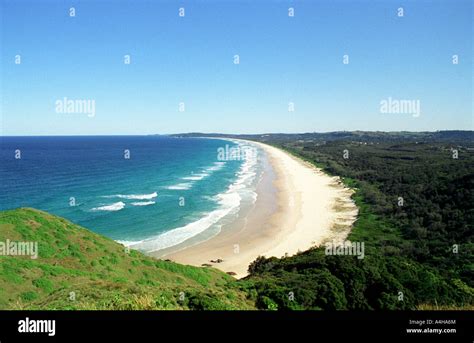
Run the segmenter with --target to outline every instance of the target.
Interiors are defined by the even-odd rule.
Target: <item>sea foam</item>
[[[207,213],[199,219],[186,225],[140,241],[121,241],[121,243],[134,249],[142,250],[148,252],[156,251],[177,245],[207,230],[214,225],[218,225],[221,220],[230,214],[234,214],[238,212],[243,197],[247,198],[251,201],[255,202],[256,198],[256,192],[250,187],[255,178],[257,172],[255,171],[258,161],[256,157],[250,157],[245,159],[236,175],[237,177],[236,181],[229,186],[225,192],[216,195],[212,198],[220,207]],[[215,162],[214,165],[206,169],[207,172],[212,172],[221,169],[225,164],[225,162]],[[168,189],[185,189],[192,184],[186,183],[168,187]],[[244,146],[249,146],[236,141],[237,144]]]
[[[152,192],[154,193],[146,194],[132,194],[128,195],[118,194],[114,195],[104,196],[106,198],[119,198],[131,200],[147,200],[155,198],[158,195],[157,192]]]
[[[94,208],[92,208],[92,211],[118,211],[124,208],[125,207],[125,203],[121,202],[117,202],[109,205],[106,205]]]
[[[207,173],[198,173],[200,174],[195,174],[191,176],[181,178],[184,180],[199,181],[210,175]]]
[[[146,201],[142,202],[132,202],[131,205],[138,206],[147,206],[155,204],[155,202],[153,201]]]
[[[187,190],[191,189],[192,185],[192,183],[182,183],[178,184],[166,187],[169,190]]]

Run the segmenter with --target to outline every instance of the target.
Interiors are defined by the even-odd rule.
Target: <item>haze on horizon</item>
[[[414,2],[385,1],[381,2],[358,1],[314,2],[309,1],[213,2],[182,1],[178,4],[168,1],[152,2],[144,1],[77,1],[72,5],[61,2],[40,3],[28,0],[0,2],[3,23],[1,27],[1,92],[0,135],[87,135],[164,134],[199,132],[231,134],[354,131],[410,131],[473,130],[472,41],[472,2],[467,0]],[[67,101],[94,100],[94,111],[67,111]],[[394,101],[408,101],[411,107],[397,112]],[[388,113],[381,110],[383,101],[391,103]],[[289,16],[289,7],[294,8],[294,16]],[[74,17],[69,14],[71,5],[75,10]],[[184,16],[179,15],[179,8],[184,8]],[[402,6],[403,16],[398,15]]]

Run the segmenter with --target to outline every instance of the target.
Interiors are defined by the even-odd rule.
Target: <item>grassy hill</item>
[[[254,309],[253,305],[234,278],[216,269],[187,266],[148,257],[136,251],[128,251],[121,245],[111,240],[72,223],[65,219],[31,208],[18,209],[0,212],[0,242],[13,241],[29,241],[38,242],[39,258],[33,259],[29,256],[0,256],[0,309],[96,309],[100,310],[167,309],[214,309],[218,310],[235,309]]]

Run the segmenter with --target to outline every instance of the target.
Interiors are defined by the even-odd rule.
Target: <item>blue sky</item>
[[[2,20],[1,31],[1,94],[2,114],[0,131],[1,135],[160,134],[197,131],[231,133],[295,132],[350,130],[410,130],[473,129],[472,47],[473,25],[472,2],[468,0],[440,1],[240,1],[44,1],[0,0]],[[62,98],[95,100],[96,115],[56,113],[55,101]],[[420,101],[421,115],[417,117],[404,113],[380,113],[380,102],[388,98]],[[131,55],[131,65],[123,64],[124,55]],[[295,8],[295,17],[288,17],[288,7]],[[76,17],[69,17],[69,7],[75,7]],[[179,7],[185,7],[185,17],[178,17]],[[452,65],[453,54],[459,55],[459,64]],[[235,54],[240,55],[240,65],[232,63]],[[404,17],[397,17],[398,7],[404,8]],[[288,112],[288,102],[294,103],[295,112]],[[349,55],[349,65],[342,64],[344,54]],[[180,101],[185,103],[185,112],[178,111]],[[21,64],[15,64],[15,55],[21,55]]]

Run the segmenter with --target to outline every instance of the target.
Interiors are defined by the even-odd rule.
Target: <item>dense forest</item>
[[[280,309],[472,309],[474,305],[474,246],[473,242],[474,204],[474,131],[449,131],[432,133],[386,133],[344,132],[328,134],[276,135],[265,135],[240,137],[261,141],[284,149],[322,168],[330,174],[341,176],[346,184],[356,190],[354,198],[361,212],[348,239],[365,243],[365,258],[361,260],[354,256],[326,256],[323,246],[286,258],[258,258],[249,268],[250,275],[243,283],[255,298],[259,308]]]

